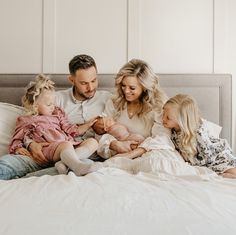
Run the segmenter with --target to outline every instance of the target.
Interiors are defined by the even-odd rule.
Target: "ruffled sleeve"
[[[29,118],[29,116],[22,116],[17,118],[15,131],[12,138],[11,142],[9,145],[9,153],[10,153],[14,154],[16,149],[18,148],[25,147],[24,144],[24,139],[30,136],[31,131],[33,130],[33,126],[32,121],[28,120]]]
[[[67,115],[64,111],[64,110],[58,107],[56,107],[54,112],[53,114],[58,116],[61,128],[65,133],[73,137],[77,137],[77,136],[81,135],[79,125],[77,124],[73,124],[69,123]]]

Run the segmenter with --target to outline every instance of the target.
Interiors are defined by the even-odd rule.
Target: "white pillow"
[[[4,103],[0,102],[0,156],[4,155],[8,153],[8,146],[11,140],[15,127],[17,117],[23,114],[23,107],[7,103]]]
[[[207,131],[208,129],[210,135],[216,138],[219,138],[222,128],[222,127],[214,123],[204,119],[203,120],[207,128]]]

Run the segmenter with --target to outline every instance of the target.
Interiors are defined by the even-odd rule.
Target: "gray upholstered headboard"
[[[169,97],[178,93],[184,93],[191,94],[197,100],[202,113],[203,117],[222,126],[223,128],[221,135],[222,137],[227,139],[231,145],[231,134],[232,120],[231,105],[232,101],[231,86],[231,75],[225,74],[160,74],[160,81],[161,85]],[[0,74],[0,102],[6,102],[20,105],[25,86],[27,85],[29,81],[34,79],[35,74]],[[98,76],[99,82],[99,89],[104,89],[112,91],[114,84],[114,79],[115,75],[111,74],[101,74]],[[66,74],[54,74],[50,76],[55,82],[58,89],[62,89],[70,86],[68,79]]]

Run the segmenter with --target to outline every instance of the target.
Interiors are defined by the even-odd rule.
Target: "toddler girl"
[[[206,121],[200,118],[198,107],[196,101],[192,97],[188,95],[178,94],[167,101],[164,106],[163,121],[163,125],[167,128],[171,129],[172,133],[172,140],[176,148],[184,159],[192,165],[199,166],[204,166],[210,168],[218,174],[222,175],[223,177],[236,178],[236,157],[232,153],[232,151],[226,140],[210,136],[206,126]]]
[[[92,155],[96,151],[98,144],[96,140],[92,138],[90,138],[84,141],[75,141],[74,138],[85,133],[97,120],[93,119],[83,125],[69,124],[66,116],[63,110],[58,107],[55,107],[55,97],[54,82],[44,75],[38,75],[35,80],[29,83],[25,94],[22,99],[22,103],[26,111],[26,115],[17,118],[15,132],[9,147],[9,153],[25,154],[29,156],[31,155],[24,147],[24,143],[28,138],[39,143],[48,143],[48,145],[43,146],[42,152],[48,161],[48,167],[61,159],[61,163],[56,164],[56,168],[61,172],[58,173],[63,173],[66,169],[65,165],[69,167],[77,175],[83,175],[91,165],[91,163],[81,161],[81,159],[85,159]]]

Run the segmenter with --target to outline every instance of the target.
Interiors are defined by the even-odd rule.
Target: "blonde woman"
[[[209,168],[216,172],[224,177],[236,178],[236,157],[232,154],[232,150],[225,139],[216,138],[210,135],[207,129],[206,125],[206,121],[201,118],[199,112],[197,104],[195,100],[191,96],[182,94],[178,94],[168,100],[164,106],[163,123],[164,126],[172,131],[172,139],[175,146],[185,161],[195,166],[204,166]]]
[[[42,151],[47,161],[47,166],[53,165],[57,161],[56,167],[60,173],[66,173],[68,166],[77,175],[83,175],[90,166],[91,163],[81,161],[82,158],[85,159],[92,155],[96,150],[98,145],[97,140],[90,138],[84,141],[74,141],[75,137],[83,134],[97,121],[93,119],[83,125],[69,124],[64,111],[58,107],[55,107],[55,97],[54,82],[44,75],[38,75],[34,81],[30,82],[27,87],[26,94],[22,97],[22,102],[26,112],[26,115],[18,117],[16,124],[16,129],[9,147],[9,152],[13,154],[21,154],[31,157],[30,152],[25,148],[24,143],[26,139],[30,139],[36,142],[44,143]],[[63,162],[58,162],[60,160]]]
[[[161,115],[163,106],[166,99],[166,96],[160,87],[158,76],[154,73],[152,69],[145,61],[137,59],[132,59],[122,67],[116,76],[115,81],[116,92],[113,98],[109,100],[106,104],[104,113],[109,117],[113,117],[119,123],[127,127],[129,132],[139,134],[146,138],[151,136],[153,123],[159,121],[159,133],[162,134],[164,133],[168,135],[168,131],[166,131],[161,122]],[[125,155],[118,155],[121,156],[127,156],[127,151],[131,159],[141,156],[146,150],[143,148],[138,148],[133,151],[131,146],[139,144],[135,141],[130,140],[124,141],[119,141],[109,134],[105,134],[100,140],[99,143],[98,154],[105,159],[112,157],[112,151]]]

